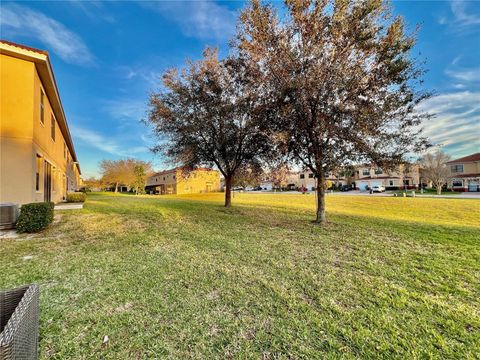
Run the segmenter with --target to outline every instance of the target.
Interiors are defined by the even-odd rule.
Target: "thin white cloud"
[[[17,36],[30,38],[34,38],[44,44],[47,51],[52,51],[66,62],[79,65],[91,65],[95,63],[95,59],[87,46],[79,36],[66,28],[63,24],[47,16],[40,12],[18,4],[3,4],[0,13],[0,28],[2,33],[2,37]]]
[[[128,99],[118,99],[116,100],[107,100],[103,101],[102,109],[107,113],[113,118],[122,122],[136,122],[135,125],[146,116],[147,107],[146,100]]]
[[[204,39],[227,40],[234,34],[236,22],[236,16],[235,12],[211,0],[205,1],[176,1],[140,2],[141,6],[159,13],[163,16],[172,19],[179,24],[182,31],[186,36]]]
[[[127,146],[123,143],[118,140],[119,139],[115,140],[110,137],[107,137],[95,131],[94,131],[76,126],[72,127],[72,133],[74,137],[80,142],[88,146],[99,150],[105,153],[121,157],[130,157],[135,154],[148,152],[149,151],[147,146]]]
[[[463,26],[480,25],[480,14],[474,13],[471,9],[467,7],[468,2],[461,0],[454,0],[450,2],[451,10],[457,23]]]
[[[153,66],[149,65],[148,63],[144,63],[140,65],[126,65],[118,66],[114,69],[117,74],[123,78],[127,80],[133,80],[131,79],[139,80],[149,88],[154,88],[159,86],[163,73],[157,69],[164,69],[169,66],[164,64]]]
[[[75,8],[80,10],[89,18],[94,21],[105,21],[109,23],[115,23],[116,19],[109,13],[108,13],[104,7],[103,2],[99,1],[95,1],[89,0],[91,1],[77,0],[70,0],[69,4]]]
[[[448,27],[453,33],[462,34],[480,30],[480,13],[475,11],[471,5],[476,2],[472,1],[458,0],[450,0],[450,5],[451,15],[447,17],[446,16],[442,16],[438,18],[438,22],[440,25],[444,25]]]
[[[421,103],[417,108],[421,111],[426,111],[437,115],[424,123],[424,134],[429,137],[434,144],[443,146],[445,151],[455,157],[463,156],[480,151],[480,92],[463,91],[454,93],[443,94],[435,96]]]
[[[445,72],[447,75],[458,81],[471,82],[480,82],[480,67],[476,68],[461,68],[447,69]]]

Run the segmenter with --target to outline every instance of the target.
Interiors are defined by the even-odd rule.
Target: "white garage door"
[[[359,182],[358,187],[361,191],[365,191],[366,190],[368,186],[368,182]]]
[[[469,192],[473,192],[480,191],[478,190],[480,185],[475,183],[470,183],[468,186],[468,190]]]

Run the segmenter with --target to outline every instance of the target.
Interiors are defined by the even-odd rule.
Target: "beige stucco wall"
[[[44,102],[44,123],[40,122],[40,93],[43,86],[34,63],[4,54],[0,54],[0,158],[1,162],[0,171],[0,202],[13,202],[21,204],[38,201],[44,201],[44,184],[43,180],[44,170],[43,166],[39,167],[40,171],[39,191],[35,190],[37,165],[37,154],[42,157],[42,165],[44,160],[52,165],[52,184],[51,201],[58,202],[63,200],[66,194],[66,177],[73,179],[70,191],[75,190],[79,175],[65,144],[65,140],[57,121],[54,116],[55,140],[51,138],[51,124],[53,111],[45,91]]]
[[[208,171],[202,170],[198,170],[185,174],[180,170],[175,169],[151,176],[147,180],[147,186],[159,186],[165,194],[187,194],[211,192],[220,191],[220,173],[214,170]]]
[[[35,195],[33,182],[35,175],[32,169],[33,106],[33,79],[35,67],[33,63],[4,55],[0,55],[0,172],[0,202],[10,202],[23,203],[33,201]]]
[[[189,194],[198,193],[215,192],[220,190],[220,173],[217,171],[207,171],[202,170],[198,171],[194,171],[186,176],[183,175],[181,171],[177,171],[177,194]]]
[[[458,163],[448,164],[447,166],[449,173],[450,176],[452,176],[464,174],[471,174],[480,173],[480,162],[468,162],[464,163],[460,162]],[[455,173],[450,170],[452,170],[452,166],[456,166],[454,165],[463,165],[463,172],[457,172]]]

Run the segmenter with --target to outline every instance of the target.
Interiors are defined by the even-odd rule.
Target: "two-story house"
[[[310,191],[315,189],[317,185],[317,181],[313,173],[309,170],[305,170],[293,174],[289,176],[288,183],[290,186],[294,184],[296,188],[300,189],[301,188],[305,188]],[[327,175],[327,181],[329,181],[336,187],[341,186],[347,184],[347,181],[345,177],[336,174],[330,171]]]
[[[22,204],[33,202],[50,201],[59,202],[65,199],[67,192],[76,190],[80,185],[80,169],[50,61],[48,52],[5,41],[0,41],[0,202],[11,202]]]
[[[164,195],[165,194],[181,194],[204,193],[220,191],[220,173],[214,169],[200,168],[189,172],[185,172],[180,168],[177,168],[155,173],[147,179],[146,189],[147,193]]]
[[[480,153],[476,153],[471,155],[450,161],[446,163],[449,173],[448,189],[449,188],[455,191],[468,191],[473,192],[480,191]]]
[[[358,165],[355,170],[355,184],[357,189],[364,191],[375,186],[382,186],[386,189],[414,189],[418,187],[420,179],[419,170],[419,165],[405,163],[399,165],[393,170],[385,171],[379,167],[374,166],[370,164]]]

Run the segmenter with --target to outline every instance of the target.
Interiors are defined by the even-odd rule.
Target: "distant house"
[[[294,187],[299,189],[304,188],[308,190],[315,190],[317,185],[317,181],[314,175],[310,170],[305,170],[307,171],[302,171],[289,175],[288,180],[289,187]],[[347,179],[344,177],[336,174],[332,172],[327,174],[327,181],[329,181],[338,187],[347,184]]]
[[[466,191],[475,192],[480,191],[480,153],[476,153],[474,154],[457,159],[447,162],[449,174],[448,188],[449,188],[455,191]]]
[[[260,182],[259,186],[263,189],[261,190],[272,191],[274,189],[274,185],[273,182],[267,180],[265,181]]]
[[[368,165],[361,165],[356,167],[355,172],[355,185],[359,190],[364,191],[375,186],[382,186],[387,189],[414,189],[418,188],[420,181],[419,166],[414,164],[406,164],[400,164],[395,170],[385,171],[379,167]]]
[[[0,46],[0,202],[12,202],[20,204],[48,201],[59,202],[65,199],[67,192],[74,191],[81,187],[80,168],[58,90],[48,52],[1,40]]]
[[[216,170],[204,168],[197,169],[187,173],[180,168],[176,168],[155,173],[147,179],[146,192],[152,194],[159,194],[163,195],[168,194],[185,194],[204,193],[220,191],[220,173]]]

